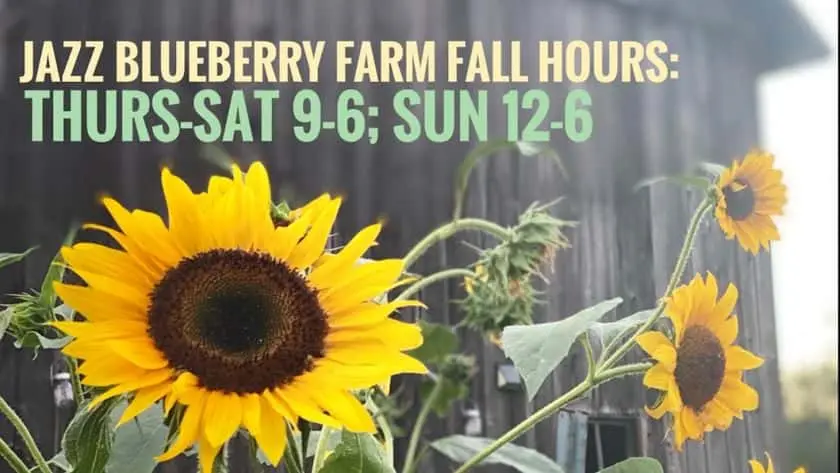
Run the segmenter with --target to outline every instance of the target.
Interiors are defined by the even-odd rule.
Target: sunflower
[[[742,162],[735,161],[732,166],[721,173],[717,186],[718,198],[715,213],[716,218],[727,239],[737,238],[742,248],[756,255],[760,248],[769,249],[770,241],[778,241],[780,237],[772,216],[781,215],[787,200],[786,187],[782,182],[782,171],[773,168],[774,158],[771,154],[754,149],[746,155]]]
[[[244,175],[238,167],[232,167],[232,178],[212,176],[205,192],[196,193],[167,169],[162,170],[162,186],[168,210],[168,225],[156,214],[140,210],[129,211],[110,197],[102,200],[119,229],[87,224],[113,237],[121,250],[85,242],[61,249],[67,265],[85,281],[86,286],[55,284],[60,298],[84,316],[85,321],[57,322],[54,326],[76,338],[62,351],[83,361],[79,369],[87,386],[107,389],[90,404],[127,394],[131,399],[118,424],[122,424],[162,399],[167,413],[177,404],[184,408],[178,437],[157,460],[170,460],[194,444],[198,446],[201,471],[209,473],[220,449],[240,427],[248,431],[271,462],[277,465],[285,448],[287,423],[294,427],[299,419],[356,432],[375,432],[372,417],[351,391],[368,388],[397,373],[425,373],[426,366],[402,352],[422,345],[420,327],[388,318],[397,308],[423,305],[417,301],[377,303],[374,299],[400,283],[404,263],[399,259],[357,263],[381,232],[381,223],[368,226],[355,235],[339,253],[327,254],[324,249],[342,200],[325,194],[296,211],[286,226],[272,223],[269,179],[263,165],[255,162]]]
[[[636,339],[639,344],[656,362],[645,374],[643,382],[646,386],[663,392],[659,403],[652,409],[646,408],[648,414],[657,419],[669,411],[673,416],[676,450],[681,450],[686,439],[700,440],[705,432],[717,429],[724,430],[728,428],[734,417],[742,418],[743,412],[757,409],[759,400],[757,392],[742,381],[743,372],[763,365],[763,359],[734,344],[738,331],[738,317],[732,314],[737,298],[737,289],[731,283],[722,297],[718,300],[718,285],[713,275],[708,274],[705,282],[698,273],[689,284],[677,288],[666,302],[665,313],[672,322],[675,335],[674,343],[660,331],[645,332]]]
[[[767,460],[767,468],[765,469],[761,463],[756,460],[750,460],[749,463],[752,473],[775,473],[773,463],[771,457],[765,453]],[[792,473],[807,473],[805,467],[799,467]]]

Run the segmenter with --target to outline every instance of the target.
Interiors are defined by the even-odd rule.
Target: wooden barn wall
[[[513,224],[518,213],[532,201],[567,197],[557,214],[581,222],[570,234],[574,247],[558,255],[547,296],[550,303],[536,314],[537,321],[556,320],[601,300],[621,295],[626,301],[617,311],[621,316],[652,306],[665,285],[698,197],[669,185],[633,193],[632,186],[646,176],[684,171],[700,160],[725,162],[747,150],[757,140],[755,76],[748,51],[726,19],[727,1],[717,0],[698,13],[695,2],[655,2],[660,8],[639,8],[645,2],[561,0],[511,2],[499,0],[354,2],[250,0],[40,1],[0,0],[0,251],[21,250],[34,243],[43,249],[22,265],[0,272],[0,289],[4,294],[36,285],[71,221],[106,219],[95,198],[105,191],[132,207],[160,210],[159,166],[166,162],[197,186],[215,169],[198,157],[203,147],[185,138],[174,144],[30,144],[30,115],[18,81],[22,40],[72,39],[133,40],[148,39],[379,40],[517,39],[532,45],[539,40],[665,40],[679,55],[680,79],[659,85],[586,85],[594,101],[595,132],[585,144],[553,143],[570,170],[570,179],[564,181],[549,162],[503,157],[484,164],[474,176],[465,213]],[[456,142],[399,144],[385,139],[377,145],[340,143],[327,132],[313,145],[295,142],[288,119],[278,108],[274,143],[227,146],[241,161],[265,160],[278,190],[303,199],[327,190],[348,195],[337,229],[347,235],[383,215],[388,223],[374,257],[402,255],[419,237],[451,216],[452,173],[472,144]],[[689,272],[712,270],[724,285],[733,281],[739,288],[740,343],[766,357],[766,366],[746,377],[761,393],[761,409],[726,432],[710,434],[704,444],[691,444],[682,455],[668,453],[663,424],[644,420],[643,452],[665,460],[670,473],[732,473],[744,471],[746,459],[778,446],[781,408],[769,256],[751,257],[723,239],[715,224],[705,224]],[[477,356],[481,369],[473,384],[471,400],[481,407],[485,436],[497,436],[574,384],[584,373],[578,352],[546,382],[532,407],[521,394],[500,393],[495,386],[495,365],[505,359],[498,348],[471,334],[464,337],[463,348]],[[38,443],[47,453],[56,450],[59,432],[69,413],[54,410],[49,370],[53,358],[48,352],[34,360],[4,340],[0,352],[0,391],[33,427]],[[578,408],[594,412],[634,414],[646,397],[636,378],[606,384]],[[431,287],[425,294],[431,321],[453,323],[460,317],[449,300],[460,295],[459,283]],[[425,273],[446,264],[470,262],[471,252],[456,239],[429,253],[416,267]],[[517,441],[555,456],[557,421],[547,420]],[[388,108],[392,93],[407,85],[360,85],[369,104]],[[445,419],[433,419],[426,430],[430,438],[461,431],[464,417],[457,411]],[[328,81],[315,85],[325,103],[333,103],[339,87]],[[497,135],[504,129],[502,105],[496,105],[487,117]],[[570,89],[568,84],[540,85],[559,100]],[[448,471],[449,465],[440,458],[425,464],[429,471]],[[536,50],[525,48],[526,69],[533,70]],[[163,473],[191,470],[173,463],[160,468]],[[11,426],[0,420],[0,436],[12,439]],[[287,97],[300,86],[280,84],[281,96]],[[395,125],[392,116],[381,115],[380,130]],[[332,77],[332,61],[324,61],[321,77]],[[463,236],[473,243],[490,244],[473,235]],[[197,85],[177,85],[184,92],[196,91]],[[504,85],[490,85],[494,95],[508,88]],[[494,466],[483,471],[508,471]]]

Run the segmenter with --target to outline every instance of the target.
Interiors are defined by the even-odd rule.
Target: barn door
[[[587,436],[588,430],[588,415],[582,412],[562,411],[558,415],[558,425],[556,453],[556,462],[563,468],[566,473],[586,473]]]

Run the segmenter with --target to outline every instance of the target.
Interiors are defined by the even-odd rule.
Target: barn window
[[[563,467],[567,473],[595,473],[630,457],[639,456],[638,431],[638,419],[631,417],[605,416],[592,416],[579,412],[561,412],[558,417],[557,463]]]

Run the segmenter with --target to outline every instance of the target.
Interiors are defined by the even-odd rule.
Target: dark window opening
[[[585,473],[596,473],[601,470],[631,457],[638,456],[637,423],[636,419],[606,418],[590,418],[588,422]]]

